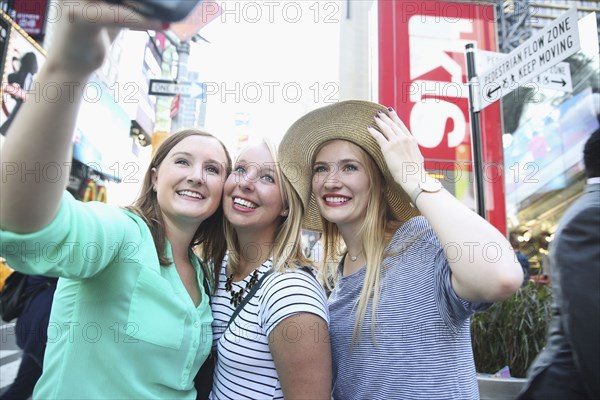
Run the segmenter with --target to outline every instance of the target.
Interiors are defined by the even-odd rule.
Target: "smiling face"
[[[223,148],[219,142],[212,137],[193,135],[182,140],[171,149],[158,167],[152,170],[152,183],[162,215],[167,225],[174,224],[183,227],[187,225],[194,229],[203,221],[212,215],[220,205],[223,191],[223,184],[226,174],[227,157]]]
[[[313,167],[312,191],[321,214],[327,221],[334,223],[341,229],[348,228],[356,232],[360,229],[364,220],[369,200],[371,187],[369,175],[367,155],[355,144],[341,140],[335,140],[324,145],[316,155]]]
[[[225,183],[223,205],[225,216],[237,232],[243,229],[253,231],[258,236],[265,232],[273,237],[282,216],[287,215],[278,177],[273,158],[266,144],[262,143],[255,146],[249,147],[242,152],[235,163],[231,174]]]

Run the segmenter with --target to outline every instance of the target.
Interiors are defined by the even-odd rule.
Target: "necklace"
[[[234,273],[230,274],[226,281],[225,286],[225,292],[231,292],[231,298],[230,303],[236,307],[240,304],[246,291],[250,291],[255,284],[258,280],[258,268],[254,270],[250,279],[246,284],[245,288],[241,288],[236,292],[233,288],[232,283],[233,285],[233,279]]]
[[[361,255],[363,251],[361,250],[358,254],[354,256],[350,255],[350,254],[348,251],[347,253],[349,256],[351,261],[353,261],[353,262],[357,260],[358,256],[360,256]]]

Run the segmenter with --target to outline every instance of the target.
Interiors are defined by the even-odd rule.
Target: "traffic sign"
[[[486,72],[480,75],[477,89],[479,100],[474,102],[475,111],[479,111],[514,90],[519,86],[530,81],[541,73],[547,70],[569,56],[577,52],[580,48],[579,34],[576,8],[572,7],[531,38],[507,55],[505,59],[497,63]]]
[[[149,86],[149,95],[164,96],[174,96],[179,94],[183,97],[198,98],[206,99],[206,83],[190,82],[178,82],[174,80],[151,79]]]
[[[529,82],[535,82],[537,86],[542,88],[558,90],[566,92],[572,92],[572,80],[570,72],[570,64],[566,62],[561,62],[538,75]],[[481,75],[485,74],[490,68],[492,66],[507,58],[510,55],[503,53],[481,50],[477,50],[476,55],[476,69],[479,73]]]
[[[542,73],[537,76],[534,81],[539,87],[569,92],[573,91],[570,69],[570,64],[568,63],[561,62]]]

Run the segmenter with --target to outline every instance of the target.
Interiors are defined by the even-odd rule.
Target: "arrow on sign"
[[[556,81],[552,80],[550,81],[557,84],[561,84],[562,88],[563,87],[566,85],[566,81],[563,79],[560,81]]]
[[[187,95],[192,98],[197,98],[204,97],[204,95],[206,91],[204,87],[206,85],[202,85],[195,82],[192,82],[192,83],[189,90]]]
[[[487,95],[487,97],[491,99],[493,94],[500,89],[500,86],[496,87],[496,88],[492,90],[488,90]]]

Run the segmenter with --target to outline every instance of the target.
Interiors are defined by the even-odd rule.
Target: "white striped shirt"
[[[365,267],[348,276],[341,276],[329,300],[331,319],[330,330],[333,360],[334,386],[333,394],[335,399],[478,399],[479,397],[471,345],[469,318],[475,309],[484,309],[489,304],[473,304],[458,298],[451,285],[449,265],[438,240],[424,217],[417,217],[411,219],[398,229],[386,251],[398,248],[419,233],[423,234],[403,252],[385,259],[381,272],[380,298],[376,314],[375,333],[376,345],[372,343],[371,326],[371,302],[367,308],[361,337],[351,352],[351,345],[357,304],[365,277]]]
[[[299,313],[313,313],[329,323],[329,317],[326,298],[323,290],[314,277],[300,269],[283,273],[273,273],[264,280],[262,285],[225,331],[227,325],[236,308],[230,304],[231,294],[225,290],[227,256],[221,267],[218,291],[212,296],[213,328],[213,352],[216,348],[217,358],[211,399],[283,399],[283,394],[269,346],[268,336],[279,323],[286,318]],[[259,278],[273,266],[270,259],[259,267]],[[251,274],[242,281],[233,283],[233,290],[237,292],[250,280]],[[283,332],[293,340],[298,331],[291,326]],[[319,334],[317,329],[314,334]]]

